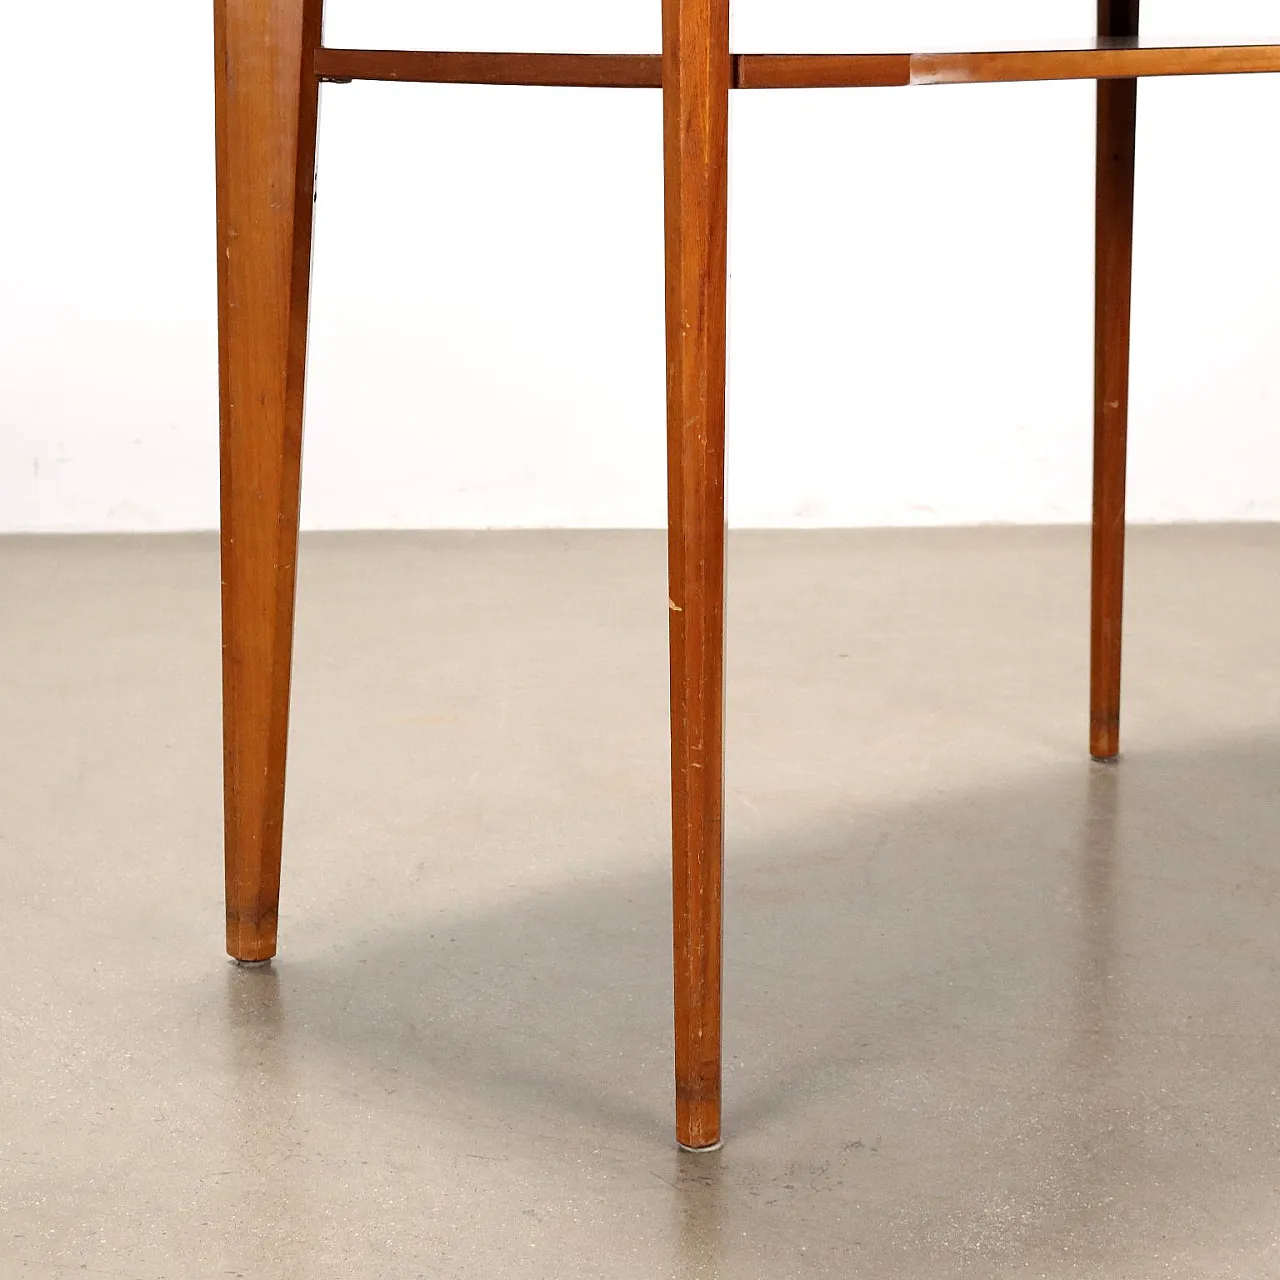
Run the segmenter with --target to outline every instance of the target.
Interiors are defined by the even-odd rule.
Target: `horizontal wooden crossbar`
[[[864,87],[1280,72],[1280,44],[1178,47],[1142,44],[1140,40],[1101,40],[1075,48],[984,52],[850,55],[756,54],[733,55],[732,84],[741,89]],[[321,48],[315,54],[315,73],[326,81],[364,80],[502,85],[631,88],[661,88],[662,62],[660,55],[625,55],[395,51]]]
[[[315,71],[322,80],[370,80],[403,82],[578,87],[641,88],[662,87],[661,55],[600,55],[588,54],[394,51],[322,48],[316,51]]]
[[[1134,41],[1113,41],[1102,47],[1075,50],[919,55],[911,57],[911,84],[979,83],[1255,73],[1280,71],[1280,45],[1181,47],[1143,47]]]

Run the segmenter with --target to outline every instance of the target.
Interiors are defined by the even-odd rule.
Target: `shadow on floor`
[[[1181,1257],[1227,1206],[1259,1205],[1261,1231],[1280,1173],[1274,1081],[1280,1027],[1277,832],[1280,828],[1280,739],[1266,738],[1063,769],[1018,787],[955,795],[891,811],[835,815],[765,838],[729,840],[728,875],[726,1153],[710,1160],[673,1162],[670,1179],[687,1190],[685,1260],[705,1254],[724,1224],[723,1197],[762,1214],[800,1201],[852,1249],[865,1231],[917,1258],[1013,1275],[1034,1260],[1124,1253],[1129,1236],[1163,1234],[1162,1257]],[[374,932],[325,958],[282,964],[278,973],[230,971],[228,1010],[234,1024],[284,1037],[290,1053],[331,1055],[371,1085],[422,1098],[424,1133],[440,1097],[465,1120],[543,1142],[551,1160],[609,1152],[663,1169],[670,1150],[669,893],[665,862],[648,873],[567,885],[491,914],[450,919],[424,896],[423,925]]]

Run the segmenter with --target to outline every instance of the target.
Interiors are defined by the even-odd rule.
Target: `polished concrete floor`
[[[281,954],[272,968],[241,971],[222,956],[217,558],[211,538],[4,540],[0,557],[0,1277],[127,1276],[135,1280],[602,1277],[624,1279],[1280,1277],[1280,529],[1138,529],[1132,539],[1125,752],[1120,766],[1091,765],[1085,751],[1087,537],[1075,529],[746,534],[733,540],[730,600],[726,1148],[713,1156],[681,1155],[672,1144],[663,540],[653,533],[314,536],[302,554]]]

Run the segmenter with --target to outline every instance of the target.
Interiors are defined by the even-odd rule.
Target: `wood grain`
[[[746,89],[865,87],[1221,74],[1280,71],[1280,45],[1181,47],[1142,46],[1136,38],[1107,38],[1087,47],[1073,49],[939,53],[828,55],[795,54],[783,55],[748,54],[735,56],[735,87]]]
[[[364,80],[435,83],[579,87],[660,88],[663,62],[659,55],[607,55],[543,53],[427,52],[322,48],[316,51],[314,65],[321,80]]]
[[[1077,48],[966,52],[826,55],[804,54],[731,54],[731,87],[741,89],[838,88],[1249,73],[1280,71],[1280,45],[1208,46],[1144,46],[1135,38],[1108,38]],[[321,48],[314,53],[314,70],[323,81],[366,80],[471,84],[622,88],[659,88],[662,83],[662,57],[655,55],[406,51]]]
[[[217,224],[219,312],[225,844],[227,949],[239,961],[262,961],[275,954],[276,948],[293,617],[318,88],[310,62],[321,36],[321,0],[215,0]]]
[[[1112,760],[1119,754],[1126,502],[1137,87],[1136,79],[1098,81],[1097,95],[1094,462],[1092,556],[1090,751],[1095,760]],[[1139,19],[1139,0],[1099,0],[1099,34],[1104,37],[1136,37]]]
[[[735,87],[745,89],[905,86],[911,83],[911,56],[906,54],[830,55],[781,55],[751,54],[735,56]]]
[[[1280,70],[1280,46],[1256,46],[1180,48],[1142,47],[1135,42],[1128,45],[1117,42],[1091,49],[947,54],[916,54],[911,57],[911,83],[915,85],[1012,82],[1274,72]]]
[[[708,1149],[720,1142],[723,834],[724,566],[725,545],[724,482],[727,286],[728,103],[732,71],[729,50],[729,0],[663,0],[663,45],[668,401],[668,461],[675,1012],[677,1139],[685,1148]]]

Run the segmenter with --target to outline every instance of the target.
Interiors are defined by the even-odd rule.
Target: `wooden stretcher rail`
[[[911,57],[911,83],[919,85],[957,83],[980,83],[1254,73],[1280,71],[1280,45],[1179,47],[1141,47],[1137,42],[1113,41],[1103,48],[933,55],[919,54]]]
[[[912,54],[807,55],[778,55],[754,54],[735,56],[734,87],[742,89],[873,87],[907,86],[912,83],[911,74]]]
[[[1181,47],[1143,47],[1132,41],[1112,41],[1098,47],[1073,49],[897,55],[740,55],[734,84],[745,89],[930,85],[1251,73],[1280,71],[1280,45]]]
[[[662,79],[662,56],[530,53],[421,52],[323,48],[316,51],[315,70],[321,80],[369,80],[402,82],[569,87],[661,88]]]
[[[784,55],[750,54],[733,55],[732,85],[741,89],[864,87],[1280,72],[1280,45],[1147,47],[1135,40],[1112,40],[1090,47],[1068,49],[927,54]],[[316,51],[315,72],[322,81],[360,80],[571,87],[660,88],[663,77],[660,55],[628,55],[390,51],[323,48]]]

